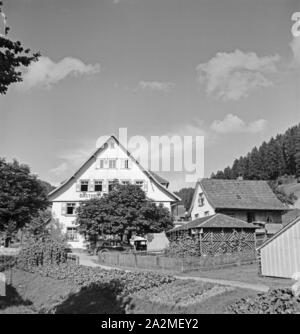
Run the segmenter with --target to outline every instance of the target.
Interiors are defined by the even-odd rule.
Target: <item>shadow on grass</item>
[[[116,292],[117,289],[108,284],[106,285],[94,283],[90,285],[82,288],[79,292],[72,294],[64,301],[61,304],[57,305],[53,311],[57,314],[125,314],[125,304],[121,298],[119,298]]]
[[[32,302],[27,300],[24,300],[19,294],[15,288],[11,285],[7,285],[6,288],[6,296],[0,296],[0,310],[3,310],[9,307],[16,306],[28,306],[32,305]]]

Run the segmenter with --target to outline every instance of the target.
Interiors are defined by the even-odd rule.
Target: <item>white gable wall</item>
[[[135,162],[131,158],[127,156],[126,152],[115,143],[114,148],[111,148],[110,145],[105,149],[99,152],[97,156],[93,158],[77,173],[75,177],[50,197],[52,204],[52,211],[54,218],[58,220],[63,226],[64,231],[66,231],[67,227],[75,227],[74,223],[76,219],[76,216],[66,215],[64,209],[67,203],[76,203],[76,206],[79,206],[80,202],[98,195],[93,191],[89,191],[85,193],[81,192],[77,186],[80,182],[80,180],[88,180],[93,182],[95,180],[101,180],[106,191],[108,186],[108,181],[112,181],[117,178],[120,181],[129,181],[133,184],[137,181],[143,181],[144,185],[143,188],[146,193],[146,196],[154,201],[158,204],[161,203],[171,211],[171,203],[173,200],[169,195],[165,193],[152,181],[148,177]],[[99,159],[117,159],[116,168],[112,169],[109,168],[99,169]],[[81,236],[77,242],[70,242],[70,246],[77,248],[84,248],[84,241]],[[130,160],[128,169],[122,168],[125,165],[121,161],[126,159]]]
[[[209,216],[215,214],[215,210],[209,203],[206,197],[200,184],[201,183],[197,183],[196,187],[195,192],[191,206],[191,216],[192,220],[197,218],[201,218],[206,216],[209,215]],[[204,201],[203,205],[199,207],[199,201],[198,203],[199,196],[202,192],[203,193]]]

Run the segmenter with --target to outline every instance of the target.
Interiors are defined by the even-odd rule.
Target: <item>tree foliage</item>
[[[264,142],[259,148],[255,147],[246,156],[242,156],[234,161],[232,167],[227,167],[223,170],[211,175],[212,178],[227,179],[235,179],[239,176],[242,175],[244,179],[251,180],[275,180],[279,177],[285,175],[300,175],[300,123],[299,125],[289,128],[284,134],[271,138],[269,142]]]
[[[0,159],[0,231],[8,236],[11,236],[21,228],[30,223],[33,217],[37,216],[40,210],[46,209],[49,203],[47,199],[47,194],[45,188],[37,178],[35,175],[31,174],[28,166],[20,164],[15,160],[11,163],[7,163],[4,159]]]
[[[128,241],[133,234],[144,235],[148,233],[158,233],[173,227],[173,221],[169,211],[161,204],[157,206],[155,203],[147,199],[144,191],[139,187],[135,185],[122,185],[116,184],[114,188],[110,193],[104,194],[102,198],[91,199],[83,202],[77,210],[77,222],[79,225],[79,232],[84,235],[91,242],[95,241],[99,236],[110,235],[117,235],[121,237],[126,236]]]
[[[27,48],[25,49],[20,41],[13,41],[8,38],[8,34],[9,28],[5,27],[4,34],[0,35],[0,94],[6,94],[9,86],[14,83],[21,82],[22,80],[22,74],[21,67],[28,67],[32,62],[37,61],[40,55],[39,53],[35,53],[31,54],[31,50]],[[2,8],[2,3],[0,0],[0,14],[3,13]]]
[[[278,189],[276,180],[282,176],[289,175],[293,175],[300,179],[300,123],[298,125],[290,128],[283,134],[275,136],[275,138],[271,138],[269,142],[263,142],[259,148],[255,147],[246,156],[242,156],[234,161],[232,167],[227,167],[223,170],[211,175],[211,178],[222,179],[235,179],[240,176],[247,180],[264,180],[275,181],[270,183],[273,190],[279,199],[285,203],[289,204],[293,204],[297,198],[294,194],[288,195]]]
[[[175,193],[181,200],[181,204],[183,204],[186,210],[189,210],[193,197],[194,192],[194,188],[188,187],[190,188],[183,188],[176,192]]]

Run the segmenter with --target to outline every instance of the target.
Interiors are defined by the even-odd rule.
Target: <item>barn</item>
[[[298,217],[291,222],[264,243],[257,249],[260,260],[260,271],[263,276],[279,277],[286,278],[291,278],[295,272],[300,272],[300,217]]]

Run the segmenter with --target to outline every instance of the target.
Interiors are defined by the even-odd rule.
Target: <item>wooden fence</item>
[[[111,266],[128,268],[151,269],[181,272],[197,270],[207,270],[217,268],[223,268],[227,267],[253,263],[256,262],[256,256],[255,252],[244,252],[229,254],[225,254],[213,256],[193,257],[178,258],[162,256],[161,255],[141,253],[107,252],[99,255],[98,260],[100,264]]]

